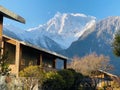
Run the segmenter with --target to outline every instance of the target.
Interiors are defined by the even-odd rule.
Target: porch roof
[[[23,23],[25,23],[25,19],[18,15],[7,9],[0,5],[0,15],[3,15],[1,16],[6,17],[13,20]]]
[[[112,77],[117,77],[117,75],[112,74],[108,72],[101,70],[97,70],[100,72]]]
[[[65,56],[57,53],[43,48],[33,45],[29,43],[26,43],[26,42],[15,39],[12,38],[8,36],[4,35],[2,36],[11,40],[18,41],[20,42],[20,44],[30,47],[36,49],[40,51],[42,51],[49,54],[54,56],[60,59],[64,60],[68,60],[68,57]]]

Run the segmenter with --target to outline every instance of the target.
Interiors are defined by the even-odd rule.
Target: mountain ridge
[[[82,57],[88,54],[95,52],[99,55],[103,54],[103,55],[111,57],[110,58],[110,63],[114,65],[115,68],[114,73],[116,74],[120,74],[119,71],[120,67],[119,69],[120,62],[119,58],[114,55],[112,49],[112,43],[114,36],[118,29],[119,31],[120,29],[120,17],[109,17],[107,18],[102,20],[98,22],[97,22],[95,26],[91,28],[91,32],[87,35],[84,33],[77,41],[73,42],[69,48],[64,51],[65,53],[65,55],[72,57],[77,56]],[[74,51],[73,49],[74,47]]]

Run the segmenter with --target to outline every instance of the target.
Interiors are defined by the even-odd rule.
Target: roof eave
[[[3,35],[3,37],[8,38],[13,40],[18,41],[23,45],[28,46],[35,49],[42,51],[46,53],[48,53],[55,56],[56,57],[63,60],[67,60],[68,62],[69,58],[60,54],[58,54],[55,52],[50,51],[43,48],[38,47],[28,43],[21,41],[15,39],[5,35]]]
[[[0,14],[7,18],[12,19],[21,23],[24,23],[25,25],[25,19],[18,15],[12,12],[0,5]]]

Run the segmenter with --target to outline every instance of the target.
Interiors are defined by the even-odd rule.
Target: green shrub
[[[33,77],[38,79],[39,84],[41,84],[44,78],[44,76],[45,72],[42,70],[40,66],[31,66],[24,68],[21,72],[20,70],[19,76],[22,77]]]
[[[74,83],[70,89],[71,90],[79,90],[80,85],[82,81],[84,78],[84,76],[80,73],[77,72],[73,69],[67,69],[71,71],[74,77]]]
[[[64,88],[65,81],[63,80],[62,76],[57,73],[58,72],[49,72],[45,74],[45,80],[43,82],[42,86],[42,90],[63,90]]]
[[[64,81],[65,79],[65,90],[71,90],[69,89],[73,86],[74,82],[74,76],[72,72],[72,71],[66,69],[62,70],[58,71],[58,72],[62,77]]]
[[[30,66],[25,68],[21,71],[20,71],[19,75],[22,77],[39,77],[42,73],[43,75],[43,69],[42,71],[41,67],[37,66]]]
[[[8,52],[6,52],[2,55],[0,55],[1,59],[0,57],[0,74],[3,75],[9,75],[11,70],[9,67],[8,60]],[[1,47],[0,49],[1,51]]]

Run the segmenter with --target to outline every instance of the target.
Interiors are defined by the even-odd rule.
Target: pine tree
[[[113,49],[113,53],[117,56],[120,57],[120,30],[116,32],[112,45]]]

